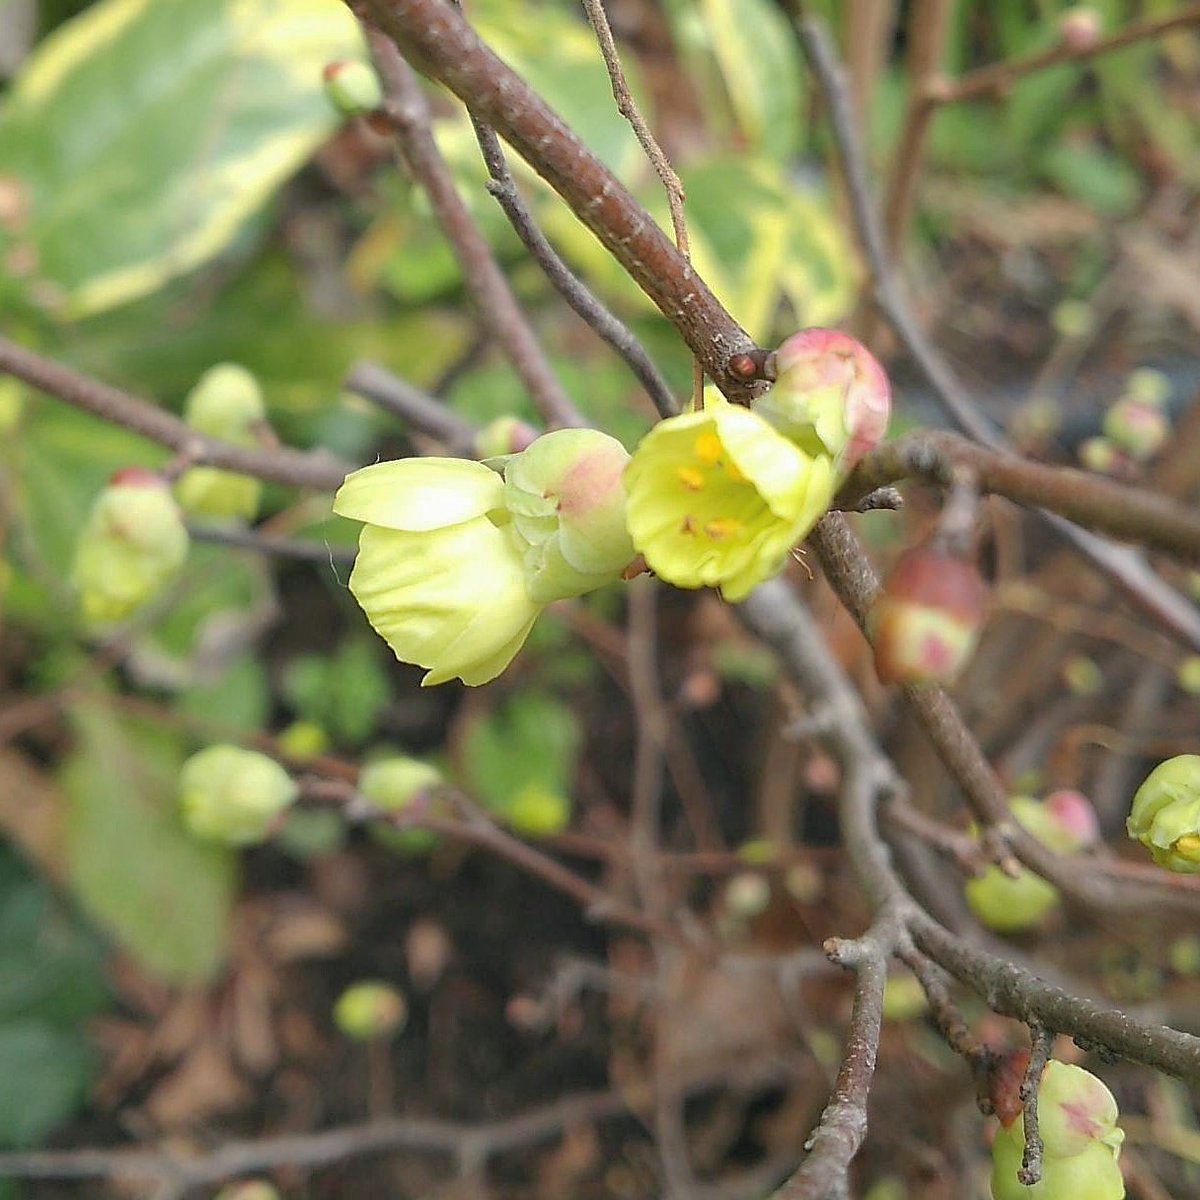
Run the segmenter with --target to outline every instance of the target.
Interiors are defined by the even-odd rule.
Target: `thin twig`
[[[1043,1146],[1040,1134],[1038,1111],[1038,1097],[1042,1076],[1050,1056],[1053,1043],[1053,1035],[1039,1023],[1035,1022],[1029,1025],[1031,1045],[1030,1055],[1025,1074],[1019,1090],[1023,1111],[1023,1129],[1025,1141],[1021,1166],[1018,1172],[1018,1181],[1027,1186],[1032,1186],[1041,1181]]]
[[[325,564],[352,565],[356,552],[350,548],[334,547],[314,540],[282,537],[234,526],[208,526],[188,525],[188,532],[193,541],[249,550],[271,556]]]
[[[528,390],[532,400],[548,424],[577,427],[587,423],[560,385],[490,248],[458,192],[454,179],[433,137],[429,108],[415,75],[390,38],[366,26],[368,44],[386,94],[381,109],[393,131],[403,162],[428,196],[433,212],[455,255],[482,324],[498,344]]]
[[[219,467],[265,480],[324,491],[337,489],[351,468],[325,451],[305,453],[285,448],[267,450],[233,445],[201,433],[153,403],[96,380],[0,337],[0,373],[10,374],[37,389],[168,448],[195,465]]]
[[[919,325],[891,267],[877,213],[874,206],[842,70],[823,23],[812,17],[798,22],[799,34],[825,99],[850,200],[855,227],[872,282],[875,301],[927,379],[944,409],[964,432],[992,449],[1003,449],[1005,443]],[[1137,551],[1109,543],[1052,512],[1036,509],[1041,517],[1136,603],[1177,636],[1200,651],[1200,612],[1156,575]]]
[[[718,387],[733,400],[746,400],[761,390],[761,384],[738,375],[729,366],[731,357],[756,349],[752,340],[735,322],[676,247],[615,176],[529,86],[483,44],[458,11],[443,0],[363,0],[375,24],[395,40],[412,64],[453,91],[476,117],[492,126],[566,201],[578,218],[593,232],[677,329]]]
[[[355,364],[344,380],[346,390],[362,397],[401,419],[412,428],[440,442],[452,453],[466,455],[473,453],[476,433],[471,423],[458,416],[446,405],[439,400],[374,363],[364,361]]]
[[[1142,41],[1156,39],[1177,29],[1200,23],[1200,4],[1194,4],[1160,17],[1142,19],[1130,23],[1115,33],[1089,44],[1077,45],[1061,41],[1045,50],[1020,59],[999,62],[974,69],[953,80],[941,80],[933,86],[931,99],[937,106],[1001,93],[1020,78],[1055,65],[1088,61]]]

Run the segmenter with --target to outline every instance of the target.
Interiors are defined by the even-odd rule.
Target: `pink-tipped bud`
[[[863,455],[880,443],[885,433],[890,413],[890,387],[886,373],[869,351],[857,340],[837,330],[811,328],[796,333],[784,341],[774,354],[775,383],[769,392],[752,404],[752,408],[809,453],[823,453],[837,458],[842,471],[849,471]]]
[[[1072,8],[1063,13],[1059,21],[1059,34],[1064,45],[1075,52],[1091,48],[1100,38],[1102,31],[1102,17],[1092,6],[1080,5]]]
[[[110,486],[117,487],[141,487],[166,489],[169,485],[162,475],[148,468],[140,466],[128,466],[116,470],[109,479]]]
[[[973,651],[984,617],[986,588],[974,563],[928,543],[908,550],[898,559],[870,615],[870,631],[877,673],[882,681],[920,684],[952,682]]]
[[[1101,474],[1117,477],[1124,477],[1131,473],[1133,466],[1130,456],[1109,437],[1096,436],[1087,439],[1080,444],[1078,453],[1081,464],[1088,470]]]
[[[1167,415],[1159,405],[1147,403],[1133,397],[1125,397],[1113,404],[1104,416],[1103,431],[1118,446],[1138,461],[1144,461],[1152,457],[1162,448],[1170,432],[1170,423]]]
[[[1044,807],[1048,816],[1062,833],[1061,842],[1056,841],[1054,848],[1065,850],[1077,850],[1096,844],[1100,838],[1100,829],[1096,812],[1090,800],[1081,792],[1069,789],[1054,791],[1045,798]]]
[[[322,76],[327,97],[340,114],[350,117],[371,113],[381,105],[383,98],[382,89],[377,75],[373,68],[360,60],[329,62],[323,69]]]

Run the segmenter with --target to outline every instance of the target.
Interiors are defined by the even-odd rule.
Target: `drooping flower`
[[[425,686],[456,678],[478,685],[497,676],[516,655],[545,604],[589,591],[618,578],[634,553],[624,522],[624,496],[619,479],[628,455],[616,440],[593,430],[563,430],[545,435],[506,462],[503,477],[479,462],[426,457],[378,464],[350,474],[335,497],[334,512],[365,523],[349,586],[373,626],[401,660],[426,667]]]
[[[837,485],[831,457],[808,454],[759,415],[713,395],[702,410],[662,420],[642,440],[625,471],[628,525],[634,544],[652,570],[668,582],[684,588],[719,587],[727,601],[743,600],[756,585],[780,572],[791,550],[827,510]]]
[[[847,473],[867,451],[878,445],[886,431],[890,410],[890,384],[880,364],[859,341],[837,330],[810,327],[787,338],[774,353],[775,380],[770,390],[751,404],[753,409],[811,455],[825,454],[835,459],[842,474]]]
[[[1156,863],[1170,870],[1182,873],[1200,873],[1200,755],[1180,755],[1160,763],[1144,781],[1135,794],[1127,825],[1128,834],[1146,846]]]
[[[93,505],[77,543],[72,576],[86,623],[102,627],[125,619],[158,596],[180,571],[188,553],[189,539],[178,508],[164,479],[152,471],[134,467],[118,471]]]

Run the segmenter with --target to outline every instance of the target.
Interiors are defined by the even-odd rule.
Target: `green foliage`
[[[502,708],[473,724],[465,737],[462,763],[467,787],[495,815],[503,821],[529,797],[570,797],[582,735],[577,720],[568,708],[548,694],[525,690],[513,696]]]
[[[356,636],[347,638],[332,656],[304,655],[293,660],[286,670],[283,685],[284,694],[298,716],[315,722],[331,732],[339,742],[357,746],[366,741],[376,729],[380,714],[391,700],[391,691],[381,655],[385,652],[379,639]]]
[[[143,968],[169,981],[196,981],[212,977],[224,958],[228,918],[236,880],[233,854],[225,847],[198,842],[185,831],[178,815],[176,799],[184,748],[174,734],[119,718],[99,701],[75,706],[71,714],[77,734],[77,747],[64,764],[61,779],[67,800],[67,863],[70,884],[87,912],[137,958]]]
[[[0,850],[0,1078],[7,1082],[0,1090],[0,1148],[31,1146],[77,1111],[93,1074],[94,1058],[81,1024],[107,1003],[100,945],[71,919],[45,885],[33,879],[10,853]]]
[[[105,0],[43,42],[21,73],[0,121],[0,175],[16,180],[27,196],[31,221],[21,240],[35,256],[33,298],[58,315],[77,318],[143,296],[224,251],[285,178],[292,174],[336,122],[323,94],[320,72],[326,60],[359,54],[358,28],[347,10],[330,0],[238,0]]]

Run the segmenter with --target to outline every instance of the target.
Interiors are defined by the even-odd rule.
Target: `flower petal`
[[[416,532],[440,529],[476,518],[502,505],[504,486],[500,475],[478,462],[463,459],[430,457],[402,459],[372,465],[349,474],[334,498],[333,510],[340,515],[390,529]]]

